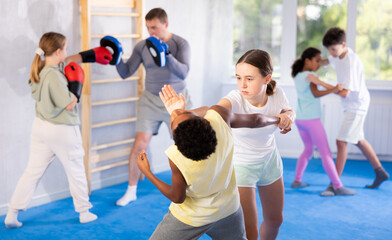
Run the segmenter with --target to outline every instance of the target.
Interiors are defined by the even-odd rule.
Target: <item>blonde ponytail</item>
[[[33,60],[32,67],[31,65],[30,80],[34,83],[38,83],[39,81],[39,74],[40,72],[44,66],[44,62],[42,61],[40,56],[36,54]]]

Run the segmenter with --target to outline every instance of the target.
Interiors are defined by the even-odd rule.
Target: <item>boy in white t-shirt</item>
[[[377,156],[369,142],[364,138],[364,124],[370,101],[370,95],[365,83],[363,64],[357,54],[351,49],[346,46],[346,38],[345,31],[339,28],[335,27],[327,31],[323,38],[323,45],[327,48],[330,55],[328,58],[323,60],[323,65],[330,63],[336,72],[338,83],[343,84],[343,89],[337,94],[340,96],[344,112],[344,119],[337,138],[337,151],[336,166],[339,176],[342,174],[347,157],[347,143],[355,144],[362,152],[366,157],[375,170],[376,177],[372,185],[367,185],[366,188],[375,188],[379,187],[381,183],[389,178],[389,175],[382,166]]]

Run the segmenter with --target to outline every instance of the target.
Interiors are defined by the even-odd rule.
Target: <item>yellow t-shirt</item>
[[[204,118],[209,121],[216,133],[217,141],[216,151],[210,155],[208,159],[199,161],[194,161],[183,156],[175,144],[166,149],[166,154],[181,172],[187,182],[186,197],[184,202],[180,204],[172,203],[169,208],[174,217],[186,224],[196,227],[202,226],[222,219],[232,214],[237,211],[240,205],[239,196],[235,178],[232,160],[233,154],[233,139],[231,130],[227,124],[215,110],[208,110]]]

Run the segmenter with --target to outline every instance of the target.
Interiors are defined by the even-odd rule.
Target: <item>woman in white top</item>
[[[247,52],[239,59],[236,65],[236,73],[238,90],[233,90],[217,104],[226,108],[231,109],[233,113],[260,113],[281,118],[279,124],[255,129],[244,128],[232,129],[234,137],[234,164],[237,183],[240,195],[240,200],[244,215],[247,239],[257,239],[260,233],[260,239],[276,239],[283,220],[284,188],[282,175],[283,171],[282,161],[276,146],[274,133],[277,128],[281,129],[280,133],[285,134],[291,130],[291,125],[295,119],[295,113],[291,110],[286,97],[282,89],[276,86],[276,82],[271,79],[273,68],[271,59],[268,53],[261,50],[255,49]],[[257,186],[263,210],[263,221],[259,231],[255,187]]]

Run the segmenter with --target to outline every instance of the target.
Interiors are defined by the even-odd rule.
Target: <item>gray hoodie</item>
[[[38,75],[40,80],[38,83],[34,83],[29,80],[29,85],[31,86],[32,96],[36,103],[35,107],[36,111],[36,116],[42,119],[55,124],[78,125],[80,121],[78,113],[78,106],[76,106],[70,111],[65,110],[65,107],[73,101],[74,96],[68,89],[68,83],[63,71],[65,64],[64,62],[57,66],[53,65],[45,66]]]

